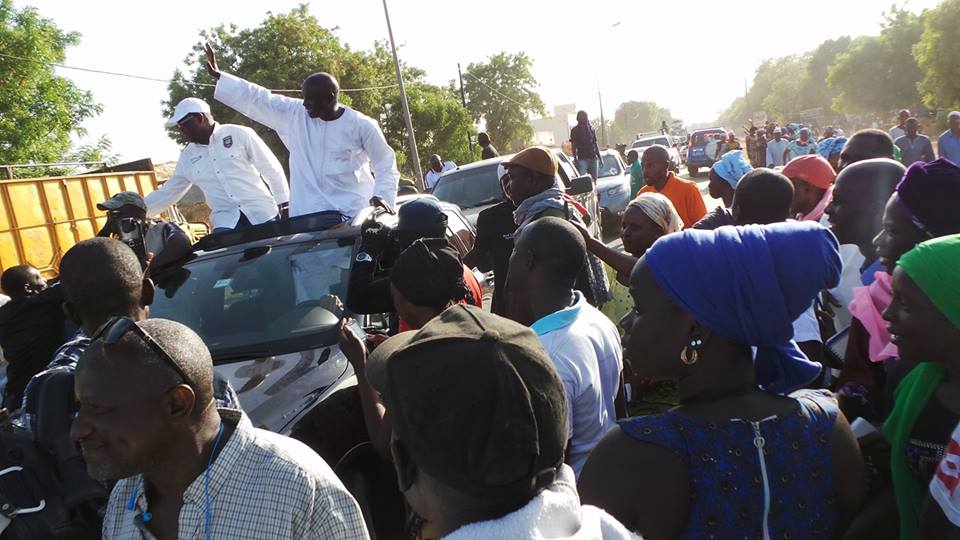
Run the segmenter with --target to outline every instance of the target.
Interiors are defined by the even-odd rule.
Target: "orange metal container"
[[[133,191],[145,195],[159,188],[154,171],[142,171],[6,180],[0,181],[0,270],[20,264],[31,264],[47,278],[57,275],[60,261],[64,253],[77,242],[95,236],[106,221],[106,214],[96,208],[96,204],[121,191]],[[204,225],[186,223],[175,206],[164,216],[170,221],[176,222],[196,240],[208,231]]]

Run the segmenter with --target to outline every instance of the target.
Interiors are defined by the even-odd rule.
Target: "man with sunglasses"
[[[366,539],[368,534],[357,503],[321,457],[298,441],[254,427],[242,411],[216,408],[213,396],[213,364],[208,350],[198,334],[177,322],[159,319],[136,322],[128,318],[116,318],[105,327],[84,354],[76,371],[75,391],[80,407],[71,429],[71,437],[80,444],[90,476],[101,481],[118,480],[107,505],[103,529],[103,538],[327,538]]]
[[[263,140],[251,128],[230,124],[219,124],[214,121],[207,103],[197,98],[186,98],[176,105],[172,117],[164,124],[168,128],[177,127],[188,144],[182,151],[173,175],[161,188],[145,197],[148,215],[155,215],[179,201],[194,184],[203,191],[206,202],[212,211],[210,218],[215,232],[247,227],[277,219],[289,201],[289,190],[282,166]]]
[[[81,330],[55,352],[46,369],[29,380],[23,395],[23,414],[17,423],[32,432],[36,432],[37,412],[28,405],[34,392],[38,392],[43,380],[53,371],[74,371],[80,357],[91,343],[91,337],[103,331],[115,317],[125,317],[135,321],[147,320],[155,291],[153,283],[144,277],[137,256],[124,243],[108,238],[92,238],[78,243],[65,253],[60,265],[60,287],[64,298],[63,311]],[[215,374],[215,397],[219,407],[241,408],[236,394],[227,380]]]

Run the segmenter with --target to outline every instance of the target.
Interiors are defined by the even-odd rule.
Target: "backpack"
[[[33,539],[100,538],[102,524],[102,512],[110,492],[89,476],[80,451],[69,435],[71,422],[77,409],[73,396],[74,374],[66,369],[44,372],[33,382],[25,410],[36,418],[35,433],[17,432],[0,432],[0,525],[9,520],[0,538],[13,540]]]

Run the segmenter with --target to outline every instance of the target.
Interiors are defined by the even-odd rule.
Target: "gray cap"
[[[135,206],[145,211],[147,210],[145,202],[142,196],[136,192],[128,191],[123,191],[116,194],[107,200],[97,204],[97,208],[104,211],[117,210],[123,206],[130,205]]]

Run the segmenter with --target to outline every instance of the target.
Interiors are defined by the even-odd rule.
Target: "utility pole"
[[[423,177],[420,164],[418,151],[402,75],[387,5],[387,0],[383,0],[383,7],[395,65],[401,100],[408,137],[415,178],[421,190],[425,188]]]
[[[599,85],[598,86],[598,93],[600,113],[601,127],[601,136],[603,140],[604,147],[609,147],[609,142],[607,138],[605,127],[605,122],[602,103],[602,97]]]
[[[465,92],[462,75],[460,63],[457,63],[458,73],[462,103],[464,108],[467,109],[467,104],[465,96]],[[473,145],[471,135],[469,132],[467,135],[468,139],[468,143],[471,155],[473,151]]]

